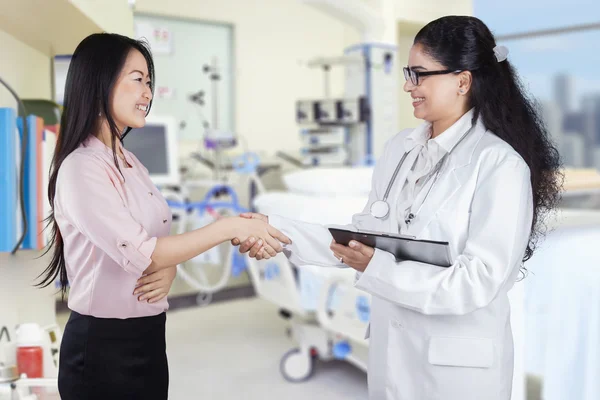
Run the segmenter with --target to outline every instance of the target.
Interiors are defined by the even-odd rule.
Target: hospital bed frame
[[[345,360],[366,372],[367,365],[368,341],[364,339],[367,326],[368,312],[370,301],[369,296],[353,287],[353,279],[349,278],[348,271],[340,270],[338,275],[334,270],[324,284],[320,294],[316,312],[304,309],[301,302],[297,271],[282,253],[271,259],[258,261],[247,256],[248,270],[257,296],[279,307],[281,317],[289,321],[287,333],[299,345],[284,354],[280,362],[280,371],[285,379],[291,382],[302,382],[308,380],[313,374],[315,360],[329,361],[334,359]],[[338,293],[335,307],[331,307],[332,293]],[[362,317],[358,318],[356,304],[360,303]],[[337,289],[344,287],[343,292]]]

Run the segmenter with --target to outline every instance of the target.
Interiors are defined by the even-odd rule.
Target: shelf
[[[76,47],[83,38],[95,32],[109,31],[131,35],[133,28],[133,14],[124,1],[108,0],[101,3],[90,0],[0,0],[0,29],[13,36],[24,43],[49,56],[61,54],[72,54]],[[122,2],[121,7],[115,5]]]
[[[565,179],[563,185],[566,192],[588,191],[600,191],[600,173],[595,169],[582,169],[568,168],[564,170]]]

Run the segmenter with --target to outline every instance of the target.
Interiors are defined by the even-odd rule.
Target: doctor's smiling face
[[[404,90],[411,95],[415,117],[430,122],[434,124],[434,135],[441,133],[464,114],[468,109],[468,92],[470,87],[471,77],[469,72],[454,71],[441,64],[428,54],[420,43],[416,43],[410,48],[408,67],[404,69],[405,79]],[[436,122],[442,129],[436,133]]]

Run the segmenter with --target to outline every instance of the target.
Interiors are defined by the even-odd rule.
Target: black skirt
[[[166,352],[165,333],[166,313],[151,317],[123,319],[96,318],[72,312],[65,328],[61,344],[60,354],[58,384],[61,400],[121,400],[163,400],[168,398],[169,373]]]

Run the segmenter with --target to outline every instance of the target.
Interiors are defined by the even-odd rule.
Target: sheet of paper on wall
[[[175,89],[171,87],[170,87],[161,86],[157,87],[155,91],[155,95],[157,98],[166,99],[173,99],[175,96]]]
[[[169,29],[157,26],[147,22],[135,22],[135,35],[136,39],[144,39],[149,43],[152,53],[156,55],[157,54],[169,55],[173,53],[173,34]]]

